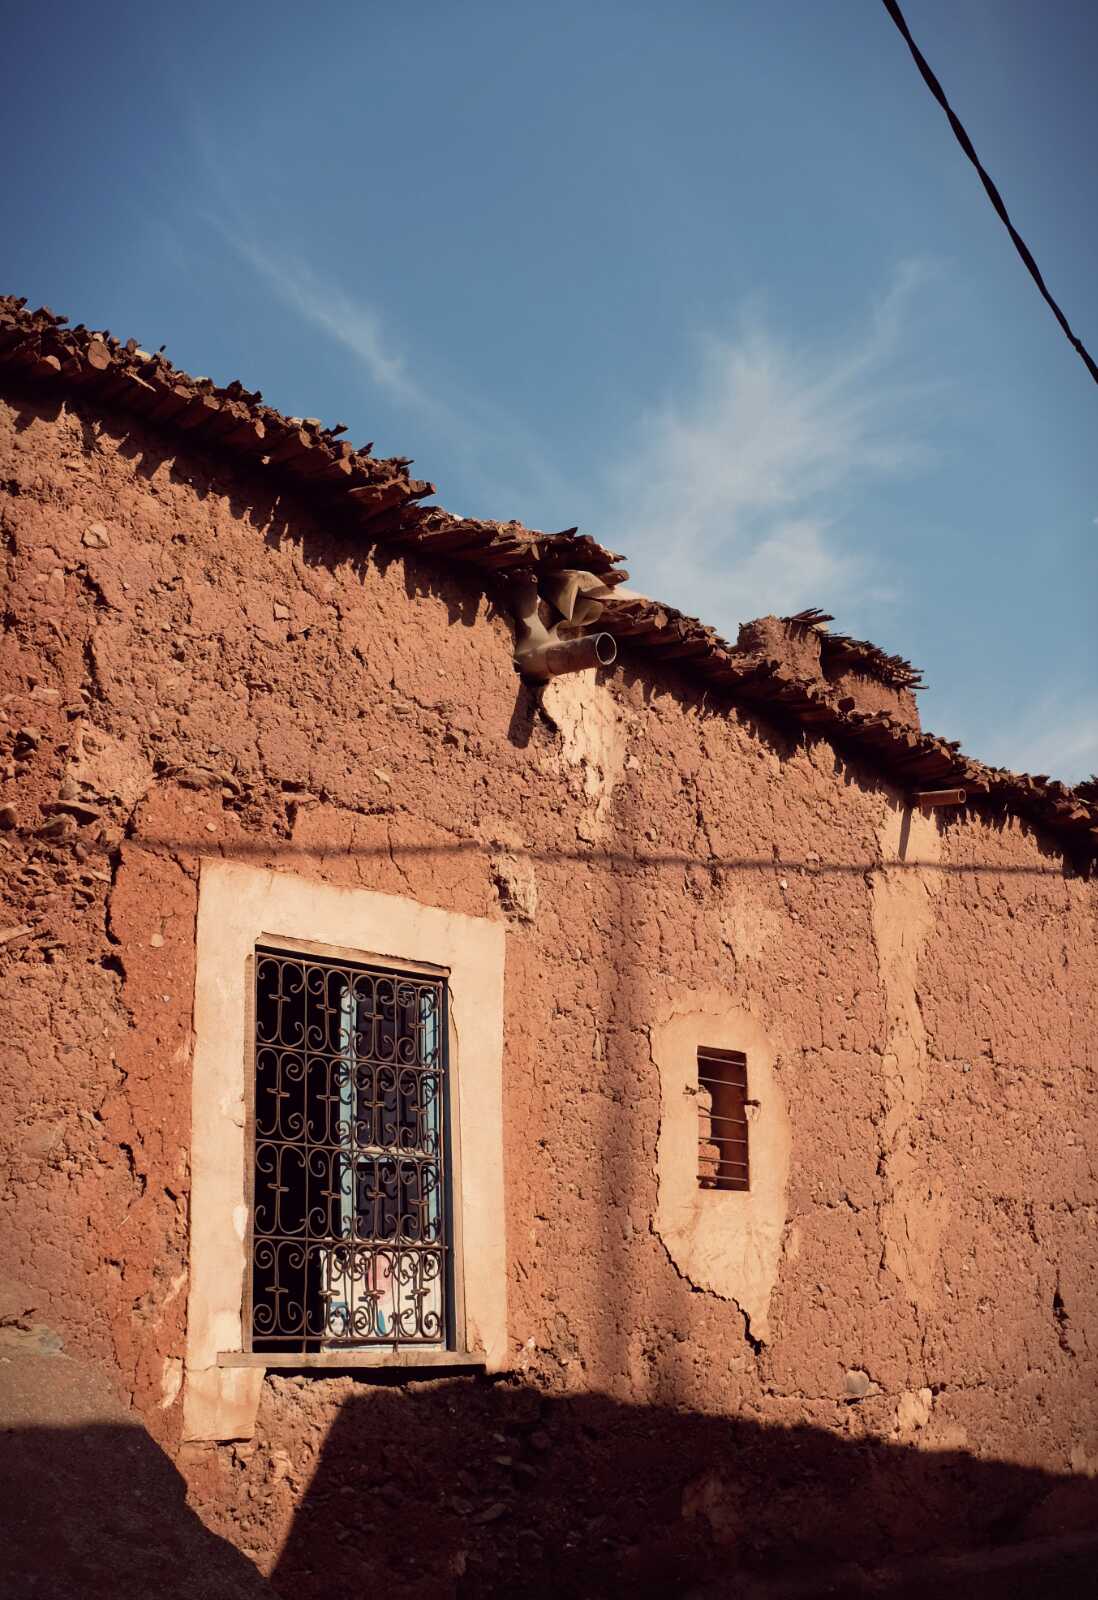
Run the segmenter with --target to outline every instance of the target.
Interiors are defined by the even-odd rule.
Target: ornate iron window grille
[[[698,1181],[701,1187],[725,1190],[749,1190],[749,1170],[747,1060],[743,1053],[699,1047],[697,1059],[699,1127]]]
[[[251,1202],[247,1320],[251,1350],[312,1352],[350,1347],[409,1346],[448,1348],[454,1333],[447,1066],[447,986],[444,978],[348,962],[333,962],[261,947],[256,950]]]

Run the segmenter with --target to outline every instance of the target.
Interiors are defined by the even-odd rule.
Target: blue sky
[[[878,0],[615,3],[317,4],[59,5],[45,2],[7,19],[0,110],[6,149],[2,287],[167,352],[188,371],[244,381],[286,412],[348,422],[352,440],[413,457],[449,509],[553,529],[574,524],[627,554],[634,586],[700,615],[734,638],[740,620],[812,604],[925,669],[924,722],[986,760],[1077,779],[1098,768],[1098,391],[1045,308]],[[1086,0],[908,0],[904,12],[1075,329],[1098,356],[1098,100],[1093,91],[1098,9]]]

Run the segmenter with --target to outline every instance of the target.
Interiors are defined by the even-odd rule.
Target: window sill
[[[485,1370],[487,1358],[480,1353],[437,1349],[379,1348],[339,1350],[312,1353],[272,1352],[220,1352],[217,1358],[218,1368],[253,1368],[303,1370],[311,1369],[335,1372],[369,1369],[414,1369]]]

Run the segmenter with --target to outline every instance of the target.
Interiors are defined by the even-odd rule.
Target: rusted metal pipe
[[[543,681],[556,676],[600,666],[611,666],[617,658],[617,645],[613,636],[605,631],[565,640],[552,639],[516,653],[516,666],[523,676]]]
[[[963,806],[967,798],[966,790],[961,788],[916,792],[914,799],[921,809],[928,809],[938,807],[950,807]]]

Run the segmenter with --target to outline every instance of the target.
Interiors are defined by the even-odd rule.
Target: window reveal
[[[447,984],[442,977],[308,957],[259,948],[255,957],[255,1044],[249,1324],[252,1349],[311,1352],[355,1346],[449,1346],[452,1334],[452,1279],[446,1078]]]
[[[747,1061],[743,1053],[699,1047],[697,1056],[699,1125],[698,1182],[702,1188],[745,1191],[749,1189],[749,1177]]]

